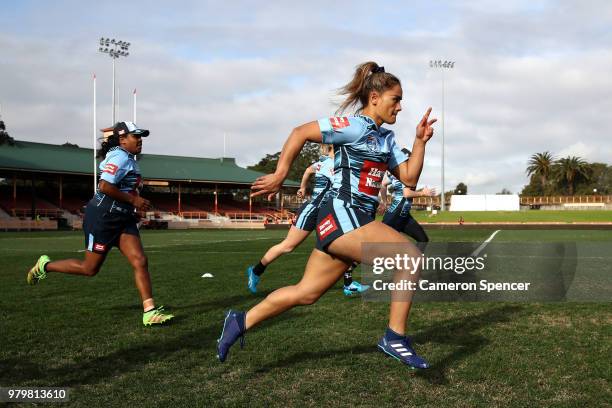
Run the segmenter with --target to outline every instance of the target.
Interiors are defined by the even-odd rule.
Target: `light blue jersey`
[[[334,174],[334,161],[328,156],[321,156],[318,162],[313,163],[311,167],[315,172],[314,189],[313,187],[312,201],[319,200],[323,197],[332,186]]]
[[[112,184],[121,191],[129,194],[138,195],[142,187],[142,179],[139,167],[134,155],[128,152],[119,146],[115,146],[110,149],[106,155],[105,159],[99,164],[100,174],[100,179]],[[107,196],[103,193],[99,191],[94,195],[98,205],[108,202],[111,208],[120,207],[131,207],[131,205],[126,203],[116,201],[109,197],[105,200]]]
[[[387,169],[392,169],[408,159],[397,145],[392,131],[378,126],[371,118],[363,115],[351,117],[337,117],[321,119],[318,122],[322,135],[322,143],[333,145],[335,154],[334,163],[334,181],[328,197],[340,199],[350,205],[371,213],[375,212],[379,202],[378,196],[384,174]]]
[[[398,206],[403,205],[399,216],[406,216],[410,210],[412,206],[413,198],[404,198],[403,191],[405,187],[403,183],[398,179],[390,173],[386,173],[388,178],[392,189],[392,201],[390,205],[386,211],[391,213],[397,210]]]

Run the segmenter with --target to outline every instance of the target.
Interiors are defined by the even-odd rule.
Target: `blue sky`
[[[98,122],[100,127],[110,125],[111,59],[97,52],[97,40],[102,36],[131,41],[130,56],[117,62],[118,119],[130,119],[132,90],[138,88],[138,123],[153,131],[144,148],[147,152],[213,157],[222,155],[222,134],[227,134],[229,155],[236,157],[241,166],[251,164],[267,153],[278,151],[293,126],[332,114],[336,108],[334,90],[348,81],[356,64],[373,59],[401,78],[404,86],[404,109],[393,128],[400,143],[410,146],[417,120],[429,105],[441,116],[441,76],[428,67],[429,59],[455,59],[455,69],[446,75],[446,187],[451,187],[463,180],[474,193],[495,193],[506,187],[517,193],[526,182],[524,167],[531,153],[549,150],[557,156],[579,155],[590,161],[610,162],[612,144],[605,123],[612,111],[612,48],[612,6],[607,1],[532,1],[502,2],[477,0],[461,2],[333,2],[224,2],[100,1],[23,1],[6,3],[0,16],[0,104],[9,132],[17,139],[61,143],[68,141],[84,146],[90,145],[92,122],[92,73],[98,74]],[[440,127],[429,146],[421,184],[439,187],[440,181]]]

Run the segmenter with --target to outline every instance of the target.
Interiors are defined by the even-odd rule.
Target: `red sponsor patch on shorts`
[[[118,166],[114,164],[110,163],[107,163],[102,171],[102,172],[106,172],[112,175],[115,175],[117,170],[118,170]]]
[[[337,230],[338,228],[332,215],[329,214],[318,224],[317,229],[317,233],[320,239],[322,240],[330,234]]]
[[[387,163],[375,162],[365,160],[360,173],[360,179],[358,187],[359,191],[372,196],[377,196],[381,187],[383,177],[387,169]]]
[[[333,129],[336,130],[347,127],[350,125],[348,117],[332,117],[331,119],[330,117],[330,122]]]
[[[106,245],[100,244],[94,244],[94,247],[93,247],[95,251],[102,251],[102,252],[106,251]]]

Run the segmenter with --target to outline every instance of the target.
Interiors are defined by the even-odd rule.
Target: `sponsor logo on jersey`
[[[93,249],[96,251],[102,251],[102,252],[106,250],[106,245],[95,243]]]
[[[332,215],[333,214],[329,214],[318,224],[317,229],[317,233],[321,241],[330,234],[337,230],[338,228]]]
[[[333,117],[329,119],[332,127],[335,131],[349,126],[350,125],[348,117]]]
[[[106,172],[112,175],[115,175],[118,169],[118,166],[114,164],[110,163],[107,163],[102,171],[102,172]]]
[[[377,196],[381,187],[384,174],[387,169],[387,163],[375,162],[365,160],[361,170],[358,191],[371,196]]]
[[[380,152],[380,145],[376,136],[368,136],[368,137],[366,141],[367,148],[372,152],[376,153]]]

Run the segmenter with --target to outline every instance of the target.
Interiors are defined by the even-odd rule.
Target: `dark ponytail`
[[[394,75],[384,71],[384,67],[380,67],[376,62],[368,61],[357,66],[352,80],[338,91],[338,95],[346,95],[346,99],[341,103],[336,113],[339,115],[351,107],[357,107],[356,112],[362,111],[367,105],[369,101],[369,95],[373,90],[381,94],[386,90],[396,85],[401,85],[400,80]]]
[[[101,148],[98,151],[97,157],[101,158],[105,158],[106,155],[111,148],[120,145],[119,140],[119,136],[117,135],[113,132],[113,134],[112,134],[103,140],[101,144]]]

